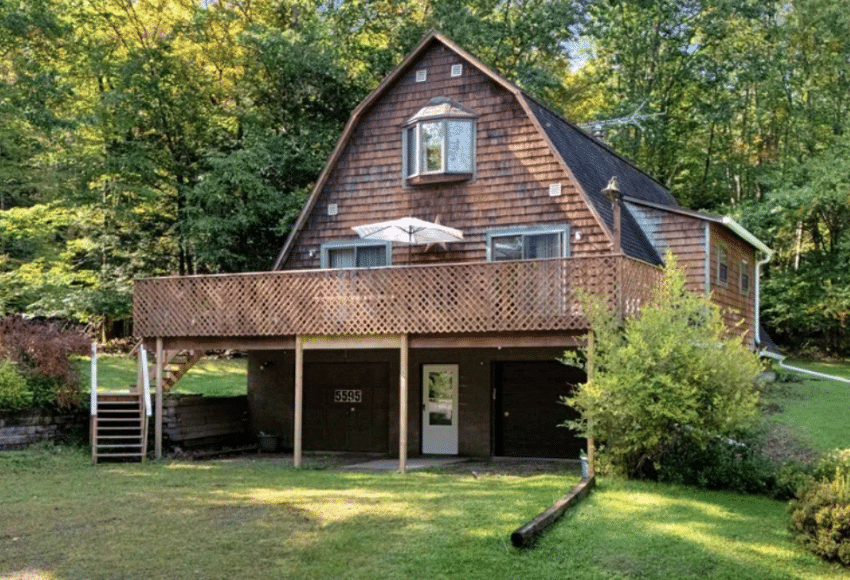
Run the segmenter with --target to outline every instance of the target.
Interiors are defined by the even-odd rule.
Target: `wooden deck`
[[[134,292],[134,318],[136,334],[143,337],[278,337],[302,335],[325,336],[355,336],[405,334],[442,335],[584,330],[587,324],[578,296],[579,288],[604,297],[623,314],[637,311],[663,279],[660,269],[621,255],[491,263],[463,263],[366,269],[285,271],[224,275],[137,279]]]

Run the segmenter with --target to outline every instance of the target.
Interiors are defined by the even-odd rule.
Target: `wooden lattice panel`
[[[135,331],[143,337],[193,337],[325,335],[366,335],[408,333],[437,334],[571,330],[585,329],[586,321],[576,294],[580,287],[628,310],[638,309],[656,283],[657,268],[620,256],[589,257],[495,263],[470,263],[367,269],[268,272],[234,275],[160,278],[136,281],[134,300]]]

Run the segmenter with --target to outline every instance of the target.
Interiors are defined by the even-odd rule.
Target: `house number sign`
[[[339,403],[362,403],[362,390],[352,390],[338,389],[334,391],[334,402]]]

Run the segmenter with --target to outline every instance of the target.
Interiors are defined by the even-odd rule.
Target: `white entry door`
[[[458,365],[434,364],[423,365],[422,386],[423,384],[422,452],[426,454],[444,454],[457,455],[458,448]]]

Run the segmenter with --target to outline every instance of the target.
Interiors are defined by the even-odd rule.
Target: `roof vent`
[[[421,69],[416,71],[416,82],[423,82],[427,80],[427,69]]]
[[[561,183],[554,183],[549,185],[549,196],[554,197],[561,196],[562,190]]]
[[[451,66],[451,70],[450,75],[452,77],[459,77],[462,75],[463,69],[463,65],[461,64],[455,64]]]

